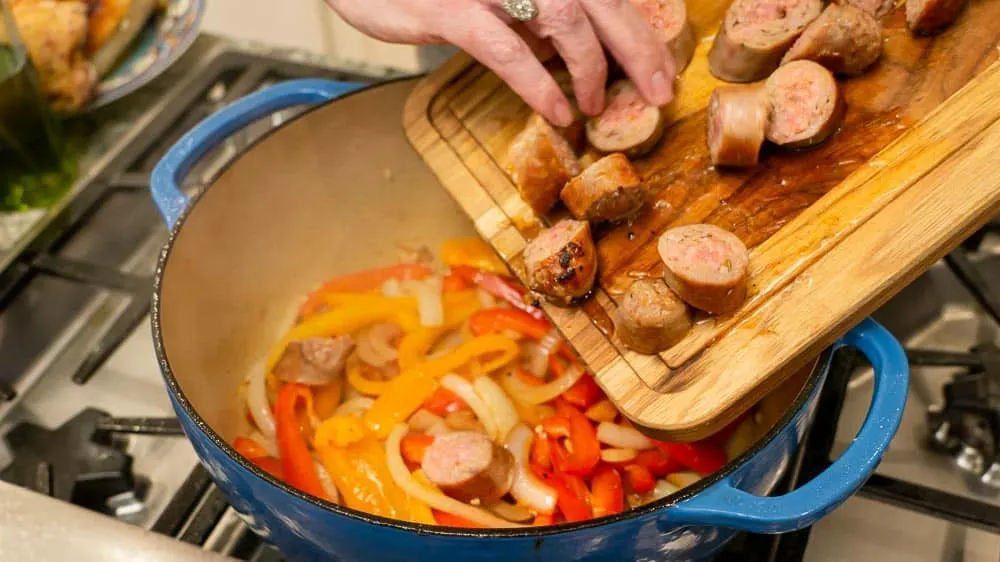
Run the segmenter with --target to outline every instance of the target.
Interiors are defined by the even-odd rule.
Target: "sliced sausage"
[[[712,314],[728,314],[738,309],[746,299],[747,284],[748,250],[737,236],[714,225],[698,224],[678,227],[666,231],[658,240],[658,251],[665,266],[665,282],[683,301],[696,308]]]
[[[665,119],[661,109],[647,104],[630,80],[618,80],[608,88],[605,109],[601,114],[588,120],[586,126],[586,135],[589,143],[596,149],[604,153],[622,152],[631,157],[639,157],[649,152],[660,139],[664,131]]]
[[[929,35],[940,31],[953,23],[964,7],[968,4],[968,0],[916,0],[912,1],[906,0],[906,21],[912,32],[917,35]]]
[[[895,0],[836,0],[838,3],[851,5],[864,11],[877,18],[881,18],[893,9],[895,5]]]
[[[809,25],[782,59],[782,64],[797,60],[810,60],[818,63],[835,73],[852,76],[859,75],[870,67],[880,57],[882,50],[882,28],[879,22],[869,13],[850,5],[830,4],[820,16]]]
[[[592,237],[589,222],[566,219],[545,230],[527,245],[523,254],[528,284],[531,289],[543,294],[556,301],[567,303],[576,298],[582,297],[589,293],[594,283],[597,269],[596,249]]]
[[[645,203],[648,191],[628,159],[622,153],[615,153],[604,157],[586,168],[583,172],[568,183],[562,191],[561,198],[572,215],[577,219],[597,222],[619,220],[635,213]]]
[[[354,346],[353,340],[348,336],[330,337],[315,337],[289,343],[274,369],[274,375],[285,382],[294,382],[310,385],[327,385],[342,373],[348,356]]]
[[[709,53],[710,72],[719,79],[730,82],[752,82],[765,78],[778,67],[782,57],[806,26],[821,14],[823,0],[735,0],[729,7],[721,28],[718,32]]]
[[[496,444],[485,434],[473,431],[457,431],[437,435],[427,448],[421,463],[421,467],[426,477],[446,494],[462,501],[478,500],[483,503],[498,499],[506,494],[512,485],[514,473],[514,460],[512,454],[501,446]]]
[[[801,60],[783,65],[768,78],[765,87],[771,108],[767,130],[767,138],[774,143],[791,148],[805,148],[822,142],[838,128],[846,110],[846,106],[835,79],[829,70],[814,62]]]
[[[757,85],[731,85],[718,87],[711,96],[708,111],[708,142],[712,164],[719,166],[750,167],[757,164],[761,147],[765,138],[769,108],[763,88]]]
[[[541,118],[533,118],[511,144],[508,153],[509,170],[521,196],[537,215],[541,216],[548,212],[557,201],[561,190],[566,183],[581,171],[576,155],[568,142],[551,125]]]
[[[642,279],[633,282],[622,299],[616,312],[615,323],[616,334],[625,346],[634,351],[647,354],[655,354],[670,348],[681,340],[688,333],[693,323],[687,306],[661,279]]]
[[[697,44],[693,29],[688,20],[685,0],[631,0],[632,4],[640,11],[666,45],[673,56],[678,74],[682,72],[689,64],[694,54]]]

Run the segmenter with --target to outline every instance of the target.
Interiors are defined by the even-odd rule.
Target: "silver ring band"
[[[511,17],[516,20],[524,22],[530,21],[534,19],[538,16],[538,8],[533,0],[503,0],[503,7],[506,13]]]

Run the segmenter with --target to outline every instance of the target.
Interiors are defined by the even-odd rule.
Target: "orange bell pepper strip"
[[[544,318],[534,318],[529,314],[517,309],[503,308],[493,308],[481,310],[472,315],[469,321],[469,331],[475,335],[479,335],[512,331],[537,341],[541,340],[555,328]],[[557,365],[556,354],[563,357],[573,365],[578,362],[572,351],[564,340],[560,340],[549,363],[553,371],[563,366]]]
[[[621,513],[624,509],[624,495],[622,477],[614,467],[607,465],[602,465],[596,470],[591,482],[591,504],[594,517],[601,517]]]
[[[438,510],[432,509],[433,516],[437,524],[443,526],[465,528],[484,528],[484,525],[468,520],[459,516]]]
[[[266,448],[254,439],[246,437],[238,437],[234,440],[233,445],[234,449],[241,455],[250,460],[270,456]]]
[[[318,289],[309,294],[299,311],[299,316],[303,317],[313,314],[324,304],[324,295],[328,293],[339,292],[361,293],[378,288],[389,279],[408,280],[420,280],[429,276],[432,272],[428,266],[418,263],[403,263],[387,267],[363,271],[331,279],[327,281]]]
[[[469,289],[474,286],[471,283],[461,276],[453,273],[450,273],[444,277],[442,281],[442,290],[445,294],[457,292]]]
[[[559,400],[556,405],[557,417],[562,417],[567,419],[569,423],[569,435],[568,439],[572,447],[571,452],[559,443],[554,441],[552,454],[553,464],[557,471],[568,474],[580,476],[586,476],[592,473],[600,459],[600,444],[597,438],[595,426],[576,408],[564,401]]]
[[[546,526],[555,524],[556,520],[554,514],[536,514],[533,521],[533,526]]]
[[[422,407],[439,416],[443,416],[468,408],[467,404],[462,399],[452,392],[443,388],[439,388],[425,401]]]
[[[315,414],[319,420],[324,420],[332,416],[342,400],[344,382],[342,378],[338,378],[334,382],[324,385],[312,387]]]
[[[450,239],[441,246],[441,261],[448,266],[467,266],[501,275],[509,275],[509,270],[505,263],[499,258],[494,250],[482,239],[473,237]]]
[[[345,505],[364,512],[393,518],[408,519],[410,515],[410,502],[408,497],[392,478],[387,465],[385,449],[381,441],[369,436],[361,441],[347,447],[338,447],[318,443],[317,452],[338,489]]]
[[[277,439],[284,477],[289,484],[305,492],[321,498],[328,499],[315,468],[313,458],[301,430],[297,410],[300,403],[308,409],[312,398],[307,386],[295,383],[286,383],[281,388],[275,410]]]

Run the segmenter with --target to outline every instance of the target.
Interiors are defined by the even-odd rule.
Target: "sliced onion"
[[[406,281],[402,284],[404,291],[413,295],[417,300],[419,321],[423,327],[435,327],[444,325],[444,315],[442,293],[442,282],[440,278],[433,277],[422,281]]]
[[[276,422],[268,400],[265,376],[265,367],[263,362],[259,362],[250,369],[247,393],[247,403],[251,416],[261,433],[270,438],[274,438],[276,433]]]
[[[422,408],[411,415],[408,421],[409,426],[413,429],[420,432],[425,432],[439,423],[445,422],[442,418],[426,409]]]
[[[601,450],[601,459],[606,462],[615,464],[628,462],[636,458],[638,452],[634,449],[628,448],[610,448]]]
[[[428,428],[425,432],[428,435],[435,436],[440,435],[451,432],[452,428],[448,424],[448,423],[443,420]]]
[[[496,307],[496,301],[494,297],[488,292],[481,288],[477,288],[476,292],[481,308],[487,309]]]
[[[382,286],[382,292],[385,297],[400,297],[404,294],[399,279],[392,278],[385,281]]]
[[[275,458],[280,458],[280,455],[276,440],[275,438],[266,436],[258,430],[256,429],[250,431],[248,437],[262,445],[266,450],[269,456]]]
[[[426,504],[431,508],[460,517],[487,527],[513,528],[522,526],[498,517],[487,511],[462,502],[436,491],[431,490],[414,480],[404,462],[400,452],[400,442],[409,430],[406,424],[397,424],[391,432],[385,442],[388,469],[392,478],[406,494]]]
[[[535,434],[524,423],[517,423],[507,436],[503,446],[514,456],[514,478],[510,493],[520,504],[542,514],[552,514],[556,508],[557,494],[555,490],[540,480],[530,469],[528,465],[531,444]]]
[[[428,359],[437,359],[453,351],[463,343],[464,343],[465,337],[461,331],[451,331],[438,342],[434,347],[432,352],[428,354]]]
[[[518,413],[510,399],[504,391],[494,380],[487,376],[478,376],[473,383],[474,389],[492,413],[497,429],[497,439],[501,441],[520,420]]]
[[[654,446],[652,441],[647,437],[634,428],[607,422],[601,422],[597,428],[597,437],[599,441],[616,448],[629,448],[639,450],[651,449]]]
[[[334,503],[339,503],[339,493],[330,475],[321,462],[314,458],[315,469],[321,484],[330,501]]]
[[[486,434],[494,441],[498,440],[498,431],[497,424],[492,412],[483,401],[475,390],[471,383],[457,375],[450,373],[445,375],[439,380],[442,387],[452,392],[464,401],[475,414],[484,427]]]
[[[395,324],[381,323],[372,326],[363,332],[358,339],[356,348],[359,356],[362,361],[375,367],[382,367],[396,360],[398,356],[398,348],[391,342],[400,335],[400,330]]]
[[[678,472],[667,475],[666,478],[669,483],[679,488],[683,488],[697,483],[701,478],[697,473],[691,472]]]
[[[486,433],[484,425],[479,421],[474,413],[468,410],[463,409],[456,412],[449,413],[445,418],[445,424],[449,429],[463,431],[474,431]]]
[[[652,493],[653,499],[658,500],[668,496],[678,491],[680,489],[664,479],[658,479]]]
[[[544,403],[553,400],[577,383],[584,374],[584,370],[578,366],[574,365],[567,370],[564,375],[546,384],[539,386],[530,386],[521,381],[512,372],[502,379],[503,386],[514,399],[524,404],[535,405]]]
[[[505,501],[499,501],[486,507],[495,514],[507,520],[520,523],[531,521],[535,515],[532,512],[522,506],[516,504],[512,504]]]
[[[362,415],[374,405],[374,399],[364,396],[359,396],[345,401],[336,408],[334,415],[339,416]]]

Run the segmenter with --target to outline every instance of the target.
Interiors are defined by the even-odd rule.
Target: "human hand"
[[[573,120],[573,113],[566,97],[541,63],[556,51],[565,62],[572,77],[574,92],[579,109],[588,116],[602,112],[608,69],[604,48],[619,62],[644,98],[653,105],[663,106],[672,100],[675,64],[667,49],[641,14],[628,0],[535,0],[538,16],[526,23],[516,21],[503,9],[503,0],[327,0],[328,4],[353,26],[369,36],[392,43],[423,44],[450,43],[463,49],[497,74],[535,110],[555,125],[568,126]]]

